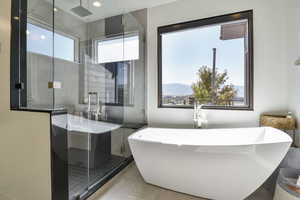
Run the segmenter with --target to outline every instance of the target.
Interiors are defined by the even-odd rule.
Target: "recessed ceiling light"
[[[42,40],[46,39],[46,36],[45,35],[41,35],[40,37]]]
[[[54,11],[57,12],[59,10],[56,8],[54,8]]]
[[[101,7],[101,5],[100,1],[94,1],[93,4],[93,6],[97,7]]]

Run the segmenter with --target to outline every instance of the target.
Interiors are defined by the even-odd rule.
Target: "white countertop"
[[[87,119],[83,117],[76,116],[74,115],[68,114],[66,115],[54,115],[52,118],[52,124],[56,126],[61,128],[66,129],[69,131],[80,132],[85,133],[96,134],[100,134],[112,131],[117,129],[121,127],[121,125],[119,124],[105,122],[92,120]]]

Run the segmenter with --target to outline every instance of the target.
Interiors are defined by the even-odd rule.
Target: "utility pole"
[[[216,48],[213,48],[213,61],[212,76],[212,103],[215,104],[216,104],[216,86],[215,82],[216,76]]]

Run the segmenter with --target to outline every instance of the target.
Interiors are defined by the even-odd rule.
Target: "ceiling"
[[[79,4],[80,0],[55,0],[55,7],[57,7],[59,12],[59,9],[63,10],[77,17],[86,22],[96,21],[96,20],[105,18],[122,14],[145,8],[149,8],[168,3],[176,1],[177,0],[82,0],[82,5],[94,14],[91,15],[86,17],[81,18],[78,16],[73,14],[70,10],[74,7],[79,6]],[[101,3],[101,7],[97,7],[93,6],[94,1],[98,1]],[[53,0],[49,0],[47,1],[51,1]]]

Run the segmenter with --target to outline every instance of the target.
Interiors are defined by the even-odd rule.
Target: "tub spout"
[[[197,102],[195,102],[194,105],[194,128],[206,128],[207,124],[208,123],[206,114],[203,109],[204,104],[200,104]]]

